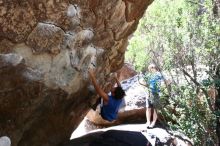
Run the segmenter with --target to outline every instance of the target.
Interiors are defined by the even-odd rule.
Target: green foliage
[[[201,1],[197,0],[193,1],[187,0],[154,0],[153,4],[148,8],[143,19],[141,20],[137,30],[129,42],[128,50],[125,57],[127,62],[134,64],[135,68],[140,71],[145,69],[149,64],[151,62],[156,62],[161,69],[169,71],[175,81],[172,85],[172,92],[170,98],[166,98],[167,91],[162,99],[164,104],[166,104],[164,109],[161,111],[168,123],[170,123],[171,128],[183,130],[194,141],[195,145],[201,145],[205,144],[212,145],[216,142],[215,128],[216,124],[215,122],[218,117],[220,112],[212,110],[212,103],[214,103],[207,94],[207,89],[211,87],[220,88],[220,75],[216,73],[216,67],[218,66],[220,58],[220,19],[215,17],[213,14],[213,5],[212,0],[207,0]],[[201,65],[207,67],[206,72],[202,71]],[[203,75],[207,73],[207,77],[200,77],[199,73]],[[191,71],[187,68],[190,67]],[[177,69],[173,72],[171,71]]]
[[[131,41],[128,47],[128,52],[126,54],[127,61],[134,65],[136,70],[137,70],[141,71],[140,70],[145,67],[145,64],[143,63],[148,63],[148,58],[149,58],[144,52],[146,46],[146,42],[147,42],[144,36],[143,37],[139,34],[135,34],[135,37],[133,37],[132,42]]]

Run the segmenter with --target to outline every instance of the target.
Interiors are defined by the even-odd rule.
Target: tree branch
[[[212,105],[210,99],[208,98],[209,96],[207,92],[204,88],[202,88],[200,83],[190,75],[187,71],[182,68],[181,67],[182,72],[192,80],[190,81],[194,81],[193,82],[198,88],[202,90],[202,91],[205,95],[206,99],[208,103],[208,106],[211,111],[214,111],[214,108],[213,110]]]

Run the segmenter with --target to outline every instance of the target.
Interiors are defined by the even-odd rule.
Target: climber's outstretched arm
[[[104,91],[98,84],[96,80],[96,78],[93,70],[90,69],[88,72],[91,80],[96,91],[99,95],[100,96],[102,97],[105,104],[108,103],[108,99],[109,100],[108,96]]]
[[[114,78],[116,82],[118,87],[121,87],[121,85],[117,77],[117,74],[115,74]]]
[[[139,84],[144,86],[147,87],[149,86],[145,83],[146,84],[141,83],[141,82],[138,74],[138,80]]]

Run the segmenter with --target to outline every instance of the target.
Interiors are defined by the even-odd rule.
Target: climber
[[[101,112],[100,114],[102,119],[105,119],[103,120],[111,122],[117,119],[117,116],[119,108],[122,102],[123,97],[125,96],[125,92],[122,88],[119,81],[118,80],[116,76],[114,76],[114,78],[117,84],[117,87],[112,87],[111,91],[111,95],[109,95],[106,93],[104,91],[98,84],[96,80],[95,74],[93,70],[91,68],[88,73],[89,73],[90,78],[95,89],[98,94],[103,100],[103,104],[101,108]]]
[[[160,85],[162,80],[164,80],[167,85],[171,83],[169,81],[164,79],[164,78],[158,70],[158,69],[155,64],[150,64],[148,67],[149,73],[144,76],[144,80],[145,80],[147,85],[149,89],[149,94],[147,98],[146,96],[146,116],[147,122],[146,124],[148,128],[152,128],[154,127],[157,120],[157,109],[161,108],[160,107],[160,95],[159,97],[160,91]],[[151,124],[151,121],[151,110],[153,110],[153,120]]]

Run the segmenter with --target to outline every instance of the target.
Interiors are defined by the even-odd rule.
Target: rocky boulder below
[[[81,146],[107,146],[111,145],[118,146],[128,146],[126,145],[135,146],[144,146],[148,145],[157,146],[164,146],[162,145],[171,146],[192,146],[192,143],[189,138],[178,132],[168,130],[160,127],[151,129],[146,129],[146,125],[144,124],[131,124],[127,125],[122,125],[104,129],[101,129],[89,132],[89,133],[71,140],[67,143],[62,146],[76,146],[74,145]]]

